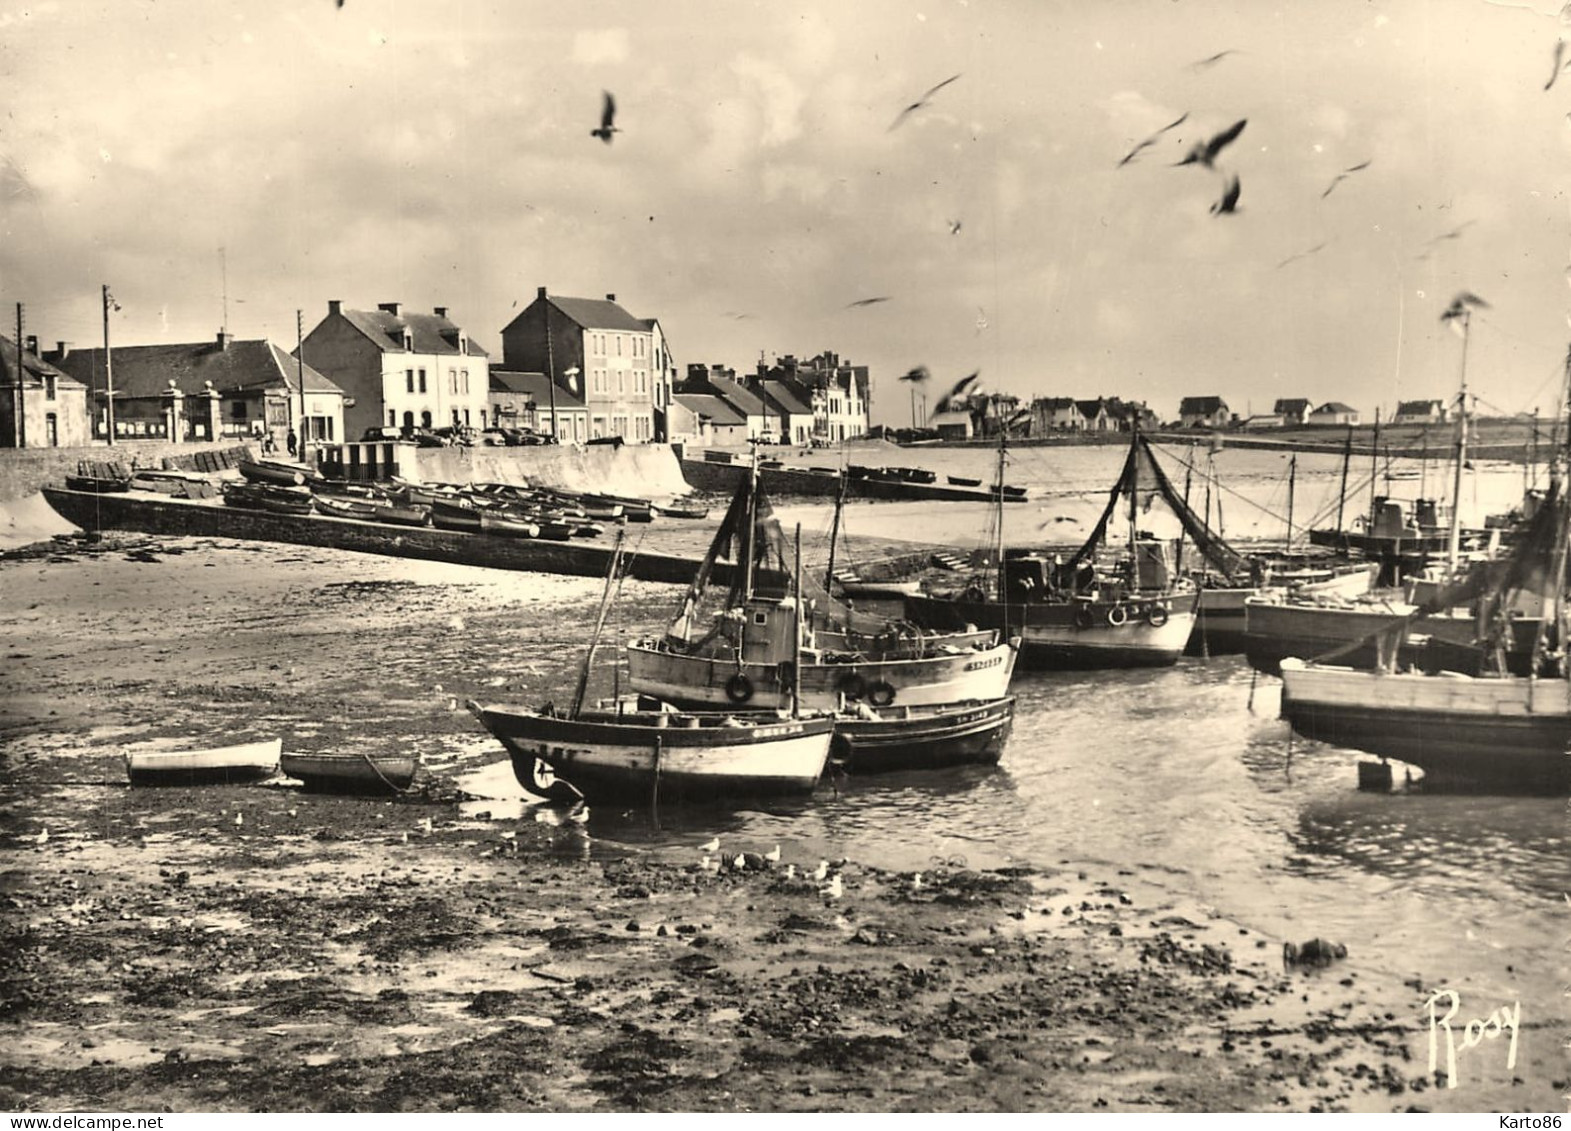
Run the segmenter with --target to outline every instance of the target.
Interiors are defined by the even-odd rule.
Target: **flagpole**
[[[106,402],[107,442],[110,447],[115,444],[115,427],[113,397],[112,359],[110,341],[110,328],[109,317],[112,300],[107,283],[102,288],[103,324],[106,382]]]

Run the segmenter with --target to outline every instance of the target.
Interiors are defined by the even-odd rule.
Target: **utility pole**
[[[17,351],[15,380],[16,388],[15,444],[18,449],[26,447],[26,436],[25,417],[27,404],[25,390],[25,370],[23,356],[23,324],[24,306],[19,301],[16,305],[16,343]]]
[[[115,422],[113,398],[114,393],[112,369],[109,316],[111,307],[118,311],[119,307],[111,295],[107,283],[102,288],[104,344],[106,384],[106,408],[107,442],[112,447],[115,442]]]
[[[551,432],[553,440],[560,443],[558,435],[558,420],[555,403],[555,384],[554,353],[551,333],[550,310],[550,301],[543,287],[539,297],[544,305],[544,320],[548,367],[548,390]]]
[[[298,455],[301,463],[311,467],[306,453],[307,439],[305,382],[303,372],[303,312],[297,308],[297,374],[300,390],[300,416],[299,439],[300,443]]]

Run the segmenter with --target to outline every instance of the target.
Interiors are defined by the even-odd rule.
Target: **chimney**
[[[225,330],[220,330],[216,336],[216,344],[220,350],[227,350],[230,344],[233,340],[233,335]]]
[[[72,343],[68,341],[57,340],[57,348],[56,352],[60,360],[66,359],[70,354],[72,347]]]
[[[329,300],[328,305],[329,315],[334,316],[341,315],[341,300]]]
[[[379,303],[379,310],[392,314],[395,318],[401,316],[401,303],[397,302]]]
[[[39,342],[36,335],[27,335],[25,339],[25,346],[26,350],[35,356],[39,356]]]
[[[437,306],[433,308],[435,316],[446,319],[448,314],[448,307],[444,306]]]
[[[615,293],[607,293],[605,297],[606,301],[614,303],[617,301]]]
[[[537,288],[537,299],[545,299],[547,296],[547,289],[544,285]]]

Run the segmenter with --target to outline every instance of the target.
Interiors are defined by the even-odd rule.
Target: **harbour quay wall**
[[[181,500],[139,493],[93,494],[45,487],[43,496],[60,515],[88,532],[128,530],[178,536],[194,536],[268,541],[503,569],[595,577],[605,576],[615,547],[609,545],[508,538],[479,533],[396,526],[314,515],[277,515],[202,501]],[[627,574],[635,579],[686,585],[693,579],[699,559],[642,552],[625,555]],[[720,584],[731,584],[732,566],[717,562],[714,575]]]
[[[646,498],[685,495],[691,488],[683,476],[683,467],[670,445],[650,444],[618,446],[598,445],[585,447],[546,445],[526,447],[455,447],[414,449],[415,474],[408,476],[424,483],[480,483],[493,482],[538,485]]]
[[[166,460],[173,466],[194,468],[196,454],[223,451],[246,454],[247,458],[255,458],[255,448],[230,439],[216,442],[171,443],[160,441],[121,441],[112,446],[101,444],[72,447],[47,447],[0,450],[0,500],[15,500],[34,494],[46,484],[61,484],[66,474],[76,474],[79,461],[102,463],[120,462],[127,466],[163,468]]]

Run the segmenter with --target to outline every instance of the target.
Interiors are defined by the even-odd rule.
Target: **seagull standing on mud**
[[[614,98],[609,91],[603,91],[603,105],[600,128],[591,131],[591,136],[599,138],[606,144],[612,144],[612,135],[621,130],[613,125],[616,112],[616,106]]]

